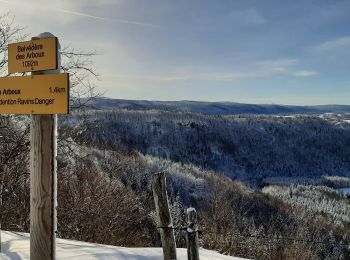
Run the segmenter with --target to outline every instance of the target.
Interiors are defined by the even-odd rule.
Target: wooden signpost
[[[58,65],[57,52],[58,41],[56,37],[48,37],[50,38],[38,39],[24,42],[9,44],[8,47],[8,73],[22,72],[39,71],[50,70],[54,70],[58,69]]]
[[[69,74],[60,74],[60,57],[59,50],[60,46],[57,38],[49,33],[43,33],[30,41],[12,44],[8,45],[8,70],[9,74],[17,72],[32,72],[31,76],[21,76],[0,78],[0,114],[32,114],[30,139],[31,143],[30,164],[30,258],[34,260],[46,260],[55,259],[56,216],[57,178],[56,172],[57,140],[57,114],[69,114]]]
[[[64,73],[65,74],[39,75],[0,78],[0,114],[67,114],[69,111],[69,79],[68,74]]]

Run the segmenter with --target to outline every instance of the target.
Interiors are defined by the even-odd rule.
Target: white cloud
[[[296,59],[278,59],[276,60],[268,60],[256,62],[256,66],[259,67],[257,68],[266,74],[271,74],[276,75],[282,74],[288,74],[289,70],[300,62]]]
[[[93,0],[83,1],[61,0],[54,0],[50,1],[44,0],[25,0],[27,1],[14,0],[10,1],[6,0],[0,0],[0,2],[6,4],[10,9],[11,13],[13,12],[17,19],[24,19],[26,18],[31,19],[35,13],[40,19],[52,22],[56,22],[62,24],[67,24],[75,22],[78,19],[86,18],[104,21],[114,22],[133,25],[137,26],[150,27],[160,27],[157,25],[143,22],[124,19],[118,19],[106,17],[97,16],[90,13],[83,11],[88,8],[93,10],[93,6],[104,5],[116,4],[120,1],[105,0],[91,1]],[[57,15],[57,13],[62,13],[66,16]]]
[[[114,21],[119,23],[130,24],[140,26],[155,27],[159,27],[159,26],[154,24],[141,22],[134,21],[122,19],[116,19],[108,18],[97,16],[92,15],[80,12],[73,11],[57,8],[56,7],[56,11],[72,15],[77,16],[85,17],[99,20],[108,21]]]
[[[141,73],[137,73],[137,75],[125,74],[110,74],[107,76],[111,78],[135,80],[160,81],[234,81],[240,79],[246,79],[250,76],[245,73],[219,72],[203,73],[199,72],[189,71],[186,73],[169,73],[166,75],[162,73],[150,75],[142,75]]]
[[[132,74],[109,74],[108,77],[123,80],[135,80],[158,81],[227,81],[225,82],[251,79],[270,78],[283,76],[284,77],[310,77],[318,75],[317,72],[309,70],[297,70],[295,69],[300,62],[296,59],[280,59],[276,60],[269,60],[261,61],[250,64],[248,64],[246,69],[227,71],[229,70],[220,71],[209,68],[188,67],[186,68],[174,68],[169,71],[165,71],[161,69],[158,71],[139,71]]]
[[[317,76],[318,74],[318,72],[306,70],[300,70],[302,71],[297,71],[293,73],[293,76],[298,77],[310,77]]]
[[[87,3],[91,5],[99,6],[104,5],[115,5],[120,3],[122,1],[118,0],[85,0],[81,2]],[[66,0],[71,2],[73,0]],[[77,0],[76,2],[78,2]]]
[[[327,41],[319,45],[314,47],[313,50],[320,52],[331,51],[340,49],[347,48],[347,51],[350,47],[350,36],[343,36],[345,37],[341,37],[331,40]]]
[[[228,18],[232,22],[240,24],[252,24],[257,25],[264,24],[266,21],[264,17],[255,9],[247,9],[245,10],[235,11],[231,13],[230,14]]]
[[[312,77],[318,75],[318,72],[313,71],[309,70],[296,70],[296,68],[300,62],[296,59],[280,59],[278,60],[274,60],[262,61],[257,63],[261,70],[262,75],[266,77],[281,76],[304,77]]]
[[[64,9],[56,8],[55,10],[59,12],[60,12],[76,16],[78,16],[90,18],[101,20],[108,21],[109,19],[107,18],[91,15],[84,13],[73,11],[66,10]]]

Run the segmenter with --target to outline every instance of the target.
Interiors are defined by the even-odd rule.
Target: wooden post
[[[198,239],[198,234],[197,215],[196,210],[193,208],[188,208],[187,211],[187,252],[188,260],[199,260]]]
[[[3,200],[4,184],[4,180],[5,172],[3,169],[2,174],[0,185],[0,208],[2,211],[3,204]],[[0,212],[0,254],[2,251],[2,232],[1,234],[2,230],[2,212]]]
[[[4,181],[5,175],[7,171],[7,167],[5,165],[2,170],[2,173],[0,185],[0,209],[4,208],[3,207],[3,201],[4,185]],[[2,212],[0,212],[0,254],[2,251]]]
[[[171,215],[169,210],[167,194],[166,189],[166,180],[164,172],[160,172],[153,175],[152,181],[152,185],[153,193],[158,219],[163,250],[164,260],[172,260],[176,259],[176,246]]]
[[[57,115],[33,115],[31,123],[30,136],[31,145],[30,158],[31,163],[30,168],[30,259],[35,260],[53,260],[56,256],[55,243],[57,222],[56,224],[57,188],[56,157],[57,155]],[[45,74],[55,74],[60,72],[60,54],[57,50],[58,69],[56,70],[37,72],[32,72],[32,75]],[[36,39],[54,37],[51,33],[44,33],[31,39]]]

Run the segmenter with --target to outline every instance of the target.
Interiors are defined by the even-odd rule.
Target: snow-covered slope
[[[57,260],[64,259],[75,260],[79,259],[88,260],[96,259],[113,260],[144,260],[163,259],[162,254],[162,248],[127,248],[96,244],[70,240],[57,239]],[[1,232],[2,238],[2,253],[0,253],[0,259],[12,260],[29,259],[29,234],[17,233],[4,231]],[[222,255],[216,252],[204,249],[200,249],[200,260],[238,260],[243,258],[239,258]],[[186,249],[180,248],[177,249],[178,259],[183,260],[187,259]]]

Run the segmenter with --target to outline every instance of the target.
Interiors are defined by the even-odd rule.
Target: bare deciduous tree
[[[96,71],[93,66],[92,57],[97,55],[96,51],[87,52],[83,52],[75,49],[69,46],[68,46],[61,49],[62,61],[61,69],[65,72],[70,73],[71,109],[81,109],[86,107],[91,100],[99,96],[99,94],[96,90],[95,82],[99,79],[99,75]]]
[[[23,28],[16,25],[15,25],[14,21],[14,17],[12,16],[8,13],[1,15],[0,16],[0,76],[6,76],[8,75],[7,70],[7,64],[8,60],[7,55],[7,48],[8,44],[14,42],[23,40],[26,36],[23,32]]]

